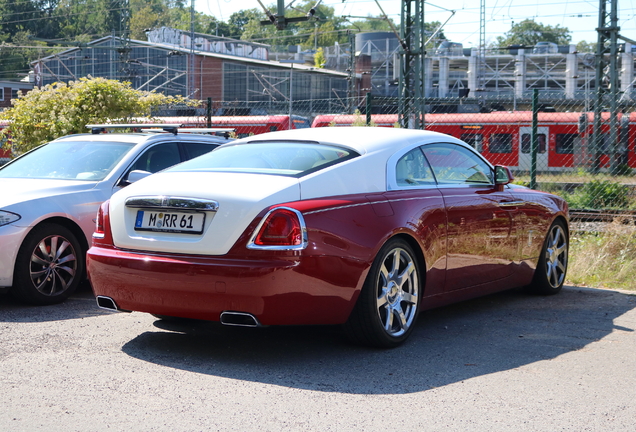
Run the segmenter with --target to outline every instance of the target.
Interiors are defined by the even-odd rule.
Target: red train
[[[238,138],[242,138],[251,135],[255,135],[268,132],[292,129],[309,128],[311,124],[308,118],[299,116],[292,115],[290,124],[290,116],[286,115],[266,115],[262,116],[217,116],[211,117],[210,127],[215,128],[234,128]],[[206,116],[199,116],[195,117],[155,117],[156,120],[162,123],[179,123],[184,125],[184,127],[207,127],[208,124]]]
[[[529,171],[531,163],[531,146],[532,112],[525,111],[512,112],[432,114],[425,114],[426,129],[451,135],[461,139],[480,151],[491,163],[505,165],[519,171]],[[604,113],[602,126],[603,142],[598,152],[592,150],[593,115],[577,113],[538,113],[538,142],[537,169],[541,171],[556,171],[571,170],[597,163],[600,168],[608,167],[610,160],[607,149],[609,145],[609,114]],[[619,117],[621,129],[618,135],[619,148],[624,148],[625,163],[632,168],[636,167],[636,155],[634,149],[634,137],[636,133],[636,113]],[[320,115],[314,118],[312,127],[338,126],[349,126],[355,122],[364,121],[365,117],[357,115]],[[372,122],[381,127],[394,127],[398,120],[397,114],[372,114]]]

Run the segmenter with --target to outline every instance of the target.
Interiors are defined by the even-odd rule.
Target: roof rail
[[[204,134],[212,134],[223,133],[224,138],[228,138],[230,133],[235,131],[235,128],[192,128],[186,127],[178,130],[179,133]],[[155,128],[145,128],[141,129],[142,132],[149,133],[163,133],[167,132],[164,128],[160,128],[157,126],[164,126],[162,125],[155,125]]]
[[[168,132],[176,135],[179,127],[182,127],[182,124],[162,124],[135,123],[131,124],[89,124],[85,127],[91,129],[91,134],[97,134],[104,133],[108,129],[126,129],[133,128],[137,129],[142,128],[161,128],[162,131]]]

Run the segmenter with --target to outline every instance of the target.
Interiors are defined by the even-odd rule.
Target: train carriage
[[[426,114],[425,119],[426,129],[444,133],[460,138],[482,153],[491,163],[506,165],[517,171],[529,171],[531,167],[532,129],[532,112],[526,111],[511,112],[431,114]],[[609,114],[604,112],[602,127],[603,139],[601,147],[597,152],[592,147],[593,114],[571,113],[539,113],[537,136],[538,144],[537,159],[537,171],[558,171],[571,170],[596,164],[600,169],[609,167]],[[632,168],[636,167],[636,157],[633,139],[636,113],[619,117],[620,132],[618,136],[617,152],[624,156],[624,163]],[[312,127],[339,126],[348,126],[361,119],[358,115],[320,115],[314,119]],[[399,121],[396,114],[372,114],[372,122],[378,127],[393,127]]]
[[[292,115],[290,124],[290,115],[263,115],[261,116],[214,116],[210,118],[209,127],[216,128],[234,128],[238,138],[275,131],[294,129],[309,128],[311,124],[306,117]],[[155,117],[156,121],[163,123],[179,123],[184,125],[184,127],[208,127],[208,119],[204,116],[198,116],[194,117]]]

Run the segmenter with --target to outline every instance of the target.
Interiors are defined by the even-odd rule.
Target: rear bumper
[[[265,259],[236,259],[182,255],[153,255],[107,248],[93,247],[88,251],[87,268],[95,294],[112,298],[119,309],[179,317],[219,321],[221,312],[232,311],[252,314],[263,325],[339,324],[346,321],[353,307],[368,267],[362,263],[339,257],[318,256]]]

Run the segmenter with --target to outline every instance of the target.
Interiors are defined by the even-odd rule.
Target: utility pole
[[[411,126],[416,129],[424,129],[425,95],[425,42],[424,19],[424,0],[402,0],[401,8],[400,49],[399,53],[401,58],[400,67],[399,98],[399,121],[402,127],[407,128]]]
[[[195,78],[195,56],[194,52],[195,46],[195,0],[191,0],[190,17],[190,43],[189,68],[188,79],[188,97],[192,97],[196,91]]]
[[[122,78],[127,79],[131,79],[133,75],[132,71],[130,68],[130,55],[131,49],[130,44],[130,6],[128,0],[119,0],[120,10],[119,29],[120,39],[119,58],[121,66],[120,67],[120,73]]]
[[[610,156],[610,172],[616,174],[623,159],[622,154],[627,150],[620,148],[618,128],[618,106],[619,96],[618,73],[618,39],[623,40],[632,44],[636,44],[634,41],[619,34],[620,28],[618,24],[618,0],[599,0],[599,24],[597,30],[596,70],[595,83],[596,97],[594,105],[594,117],[591,153],[593,158],[591,162],[590,171],[596,174],[600,169],[601,155],[606,151]],[[610,130],[606,149],[604,149],[604,136],[601,131],[602,119],[602,114],[605,108],[606,102],[609,102],[610,122]],[[608,95],[609,101],[605,100]]]

